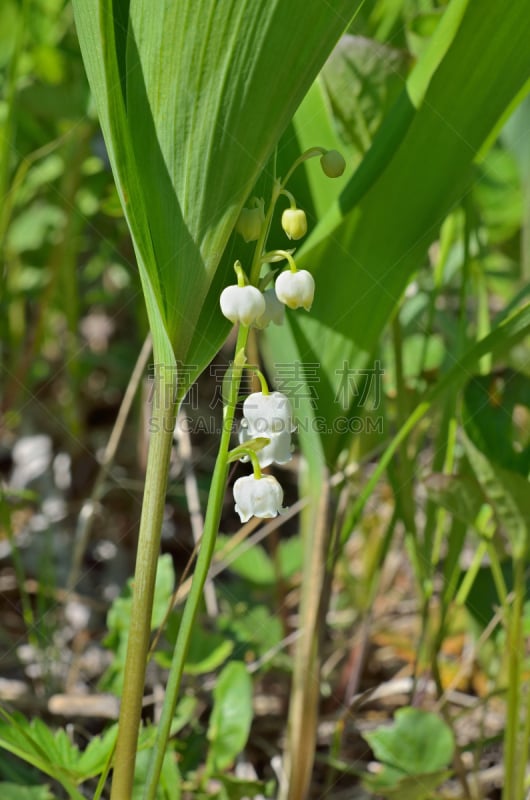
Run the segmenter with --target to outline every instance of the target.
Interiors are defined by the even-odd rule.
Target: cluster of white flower
[[[270,280],[270,274],[262,279],[253,274],[250,283],[239,261],[234,265],[238,283],[225,288],[219,297],[222,314],[233,323],[264,329],[270,322],[280,326],[284,320],[285,308],[310,310],[315,295],[315,281],[309,271],[297,268],[292,255],[294,251],[278,250],[268,253],[262,252],[275,201],[281,193],[289,199],[290,207],[282,213],[281,226],[290,240],[300,240],[307,232],[307,220],[305,212],[297,206],[293,195],[279,181],[270,211],[265,215],[263,199],[251,198],[250,207],[242,209],[235,230],[248,242],[257,241],[262,264],[285,260],[289,267],[277,275],[273,288],[265,289]],[[261,476],[260,468],[274,464],[286,464],[292,457],[291,435],[295,429],[292,418],[292,410],[288,398],[280,392],[258,392],[250,395],[244,402],[242,422],[239,435],[240,448],[244,454],[240,460],[253,462],[254,474],[237,479],[233,489],[235,509],[244,523],[253,515],[262,518],[274,517],[283,511],[283,491],[276,478],[270,475]],[[300,158],[292,169],[306,158],[320,153],[321,168],[328,177],[338,177],[344,172],[345,162],[340,152],[314,148]]]
[[[279,274],[274,289],[270,289],[264,292],[252,285],[233,284],[227,287],[221,292],[220,303],[222,314],[234,324],[238,323],[263,329],[271,322],[278,324],[283,324],[285,304],[292,309],[302,307],[309,311],[313,302],[315,290],[315,283],[311,274],[306,270],[299,270],[291,268]]]
[[[292,459],[291,435],[295,429],[293,422],[291,405],[286,395],[276,391],[269,394],[261,392],[253,393],[246,398],[243,407],[243,418],[239,435],[240,444],[244,445],[260,438],[268,439],[268,443],[255,452],[260,468],[275,464],[284,464]],[[276,478],[270,475],[258,477],[254,474],[240,478],[235,482],[233,491],[236,511],[244,523],[253,515],[263,518],[275,517],[278,513],[282,513],[283,491]],[[243,456],[241,460],[248,461],[249,456]]]

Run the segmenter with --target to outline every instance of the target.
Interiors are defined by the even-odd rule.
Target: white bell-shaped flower
[[[254,326],[259,329],[265,329],[271,322],[277,325],[282,325],[285,317],[285,305],[278,300],[274,287],[266,290],[263,294],[266,306],[264,314],[255,321]]]
[[[286,510],[282,507],[283,499],[283,491],[277,479],[269,475],[258,478],[251,475],[239,478],[234,484],[233,493],[235,504],[235,509],[239,516],[242,523],[246,522],[253,516],[261,518],[272,518]]]
[[[269,439],[269,443],[256,452],[256,456],[261,467],[266,467],[274,463],[279,464],[284,464],[289,462],[292,458],[292,451],[291,434],[287,431],[283,431],[276,433],[272,433],[262,434],[263,437]],[[243,419],[238,436],[240,445],[244,445],[256,438],[256,434],[250,434],[247,421]],[[243,456],[240,460],[244,462],[249,460],[248,456]]]
[[[234,323],[240,322],[244,325],[249,326],[264,314],[266,309],[266,304],[262,293],[254,286],[246,286],[232,285],[225,288],[222,292],[220,298],[220,304],[221,310],[224,316]]]
[[[288,396],[278,391],[267,394],[256,392],[249,395],[243,403],[243,414],[247,424],[249,433],[253,436],[270,436],[270,434],[283,432],[292,433],[295,429],[292,418],[292,408]]]
[[[290,308],[295,309],[302,307],[309,312],[313,302],[315,290],[315,283],[312,275],[306,270],[298,270],[294,272],[291,270],[286,270],[277,277],[275,284],[275,288],[276,294],[279,300]]]
[[[260,467],[266,467],[273,463],[284,464],[290,461],[292,456],[291,434],[295,429],[292,418],[292,407],[286,395],[278,391],[267,394],[260,392],[253,393],[247,397],[243,405],[243,418],[239,434],[239,442],[243,445],[255,438],[261,437],[269,439],[269,443],[259,450],[256,454]],[[243,457],[242,461],[246,461],[249,457]]]

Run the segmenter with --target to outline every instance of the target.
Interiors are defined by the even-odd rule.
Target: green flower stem
[[[476,550],[470,566],[467,569],[464,577],[455,597],[454,602],[456,606],[464,607],[470,591],[474,583],[478,573],[482,565],[484,557],[488,550],[488,543],[482,540]]]
[[[275,179],[273,187],[271,200],[261,230],[260,236],[256,243],[250,273],[250,283],[256,287],[259,282],[259,278],[262,265],[262,256],[269,232],[275,208],[277,201],[280,196],[282,188],[281,184]]]
[[[267,210],[259,238],[256,243],[253,260],[250,272],[250,284],[258,286],[260,272],[263,261],[264,248],[267,240],[276,204],[279,198],[284,191],[286,185],[290,177],[298,166],[308,158],[321,154],[326,151],[322,148],[312,148],[300,156],[294,163],[288,172],[286,178],[282,180],[274,179],[270,203]]]
[[[144,800],[155,800],[159,780],[179,693],[184,666],[188,651],[193,627],[202,598],[203,589],[212,560],[222,509],[228,475],[230,439],[243,368],[245,368],[237,357],[230,372],[230,381],[227,402],[224,409],[223,427],[220,444],[211,484],[201,543],[190,591],[184,608],[167,683],[165,697],[156,740],[151,759],[144,796]],[[240,325],[235,351],[237,355],[245,348],[248,336],[249,328]],[[122,800],[130,795],[124,794],[115,800]]]
[[[292,193],[285,189],[282,189],[280,193],[282,195],[286,197],[289,201],[291,210],[296,210],[297,207],[295,199]]]
[[[274,259],[274,260],[283,259],[287,260],[290,268],[292,272],[298,272],[294,259],[291,254],[287,251],[283,250],[274,250],[266,253],[262,256],[262,261],[267,262]]]
[[[262,476],[261,470],[257,454],[249,448],[247,452],[251,462],[254,476],[256,480],[261,480]]]
[[[237,278],[237,285],[240,287],[245,287],[247,284],[247,280],[240,261],[238,259],[234,265],[234,270],[236,274]]]
[[[325,148],[319,147],[312,147],[304,152],[293,164],[289,170],[286,176],[281,183],[281,188],[283,189],[294,172],[300,165],[311,158],[324,155],[327,151]]]
[[[111,793],[111,800],[122,800],[132,797],[135,761],[151,628],[152,607],[169,468],[177,403],[174,397],[175,377],[171,369],[161,372],[153,403],[151,436],[149,446],[145,490],[143,499],[129,634],[119,721],[119,728]]]
[[[269,387],[266,379],[263,373],[256,367],[252,366],[250,368],[254,374],[258,379],[260,383],[261,391],[264,396],[268,396],[270,393]]]

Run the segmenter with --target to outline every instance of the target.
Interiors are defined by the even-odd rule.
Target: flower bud
[[[290,308],[295,309],[302,307],[309,312],[313,302],[315,289],[315,283],[311,274],[305,270],[298,270],[294,272],[290,270],[286,270],[279,275],[275,283],[275,288],[276,294],[279,300]]]
[[[271,321],[276,325],[283,325],[285,314],[285,305],[279,301],[273,288],[266,290],[263,294],[266,306],[264,314],[256,320],[254,324],[257,329],[265,329]]]
[[[283,491],[278,481],[272,476],[268,475],[260,478],[251,475],[237,479],[234,485],[233,492],[235,504],[235,509],[239,516],[242,523],[246,522],[253,516],[261,518],[272,518],[283,512]]]
[[[243,208],[236,223],[236,230],[244,239],[248,243],[253,241],[257,241],[260,235],[265,218],[263,206],[261,203],[258,207],[250,209],[248,208]]]
[[[344,172],[346,166],[345,159],[339,151],[335,150],[329,150],[321,156],[320,162],[322,169],[326,176],[333,178],[340,177]]]
[[[289,208],[283,211],[281,220],[282,228],[290,239],[299,240],[307,233],[307,221],[305,212],[301,209],[295,208]]]
[[[225,288],[222,292],[220,298],[220,305],[223,315],[233,323],[239,322],[248,327],[265,313],[266,307],[265,300],[262,293],[255,286],[244,286],[232,285]]]

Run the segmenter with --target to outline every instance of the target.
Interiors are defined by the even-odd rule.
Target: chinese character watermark
[[[303,400],[307,400],[313,409],[317,409],[318,399],[318,393],[316,387],[320,382],[319,372],[321,363],[307,363],[295,361],[284,363],[275,363],[274,368],[274,381],[279,391],[288,396],[295,410],[300,409]]]
[[[334,418],[318,416],[319,404],[318,388],[321,381],[321,366],[320,362],[306,363],[300,361],[275,363],[272,382],[278,390],[287,396],[294,412],[310,407],[312,413],[306,415],[294,414],[299,431],[312,430],[322,434],[382,432],[383,418],[364,413],[376,411],[381,405],[383,393],[382,381],[384,373],[380,360],[376,360],[372,366],[363,368],[353,367],[344,359],[342,366],[334,371],[337,378],[334,402],[343,411]],[[220,422],[215,414],[197,415],[200,408],[199,397],[199,385],[194,379],[198,371],[198,366],[179,362],[175,365],[150,364],[148,376],[150,385],[149,400],[154,407],[168,410],[187,389],[185,398],[181,406],[181,422],[189,432],[220,434]],[[232,363],[226,365],[210,364],[208,375],[203,386],[210,393],[206,400],[209,411],[214,411],[223,406],[223,386],[229,377]],[[252,394],[253,367],[244,370],[241,378],[240,397],[245,398]]]
[[[380,361],[376,360],[371,368],[353,368],[345,361],[340,369],[335,370],[335,374],[340,378],[339,384],[335,396],[335,401],[345,412],[354,405],[359,408],[367,408],[371,410],[377,410],[380,406],[382,395],[382,379],[384,372]]]

